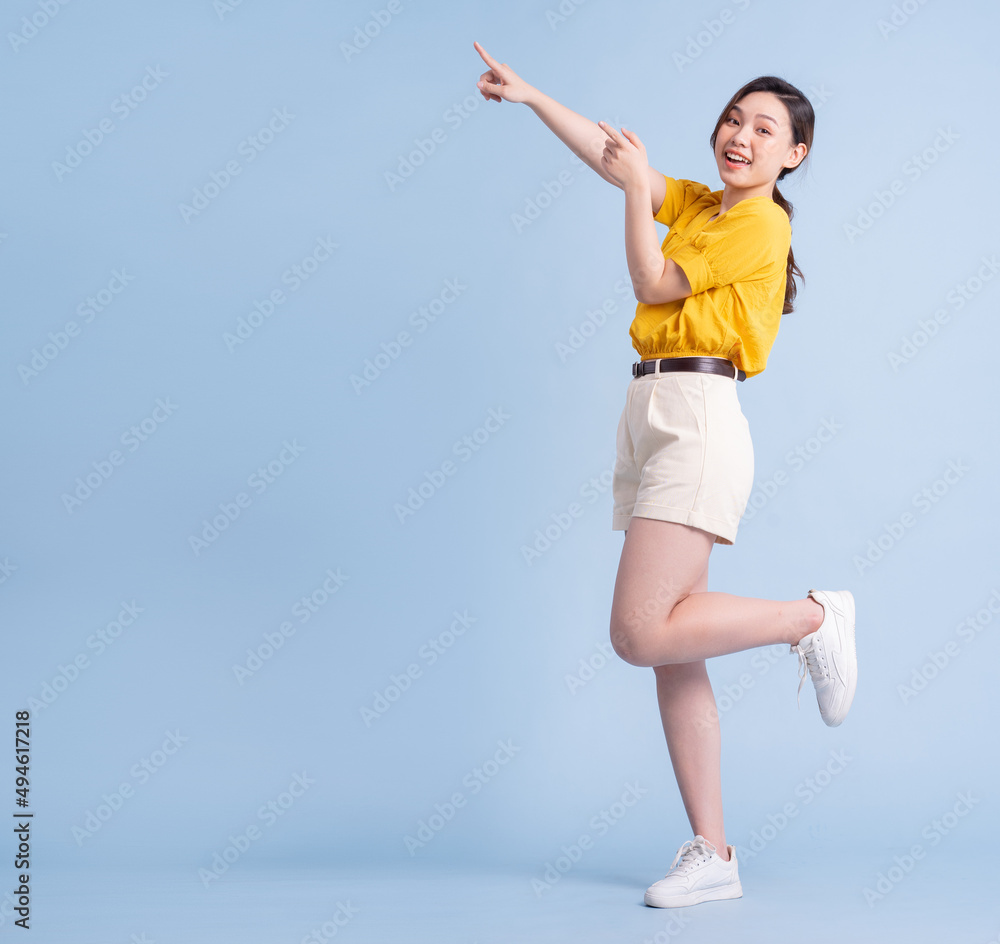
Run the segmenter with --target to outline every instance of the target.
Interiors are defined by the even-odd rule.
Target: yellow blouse
[[[639,302],[630,330],[633,346],[642,359],[688,355],[722,356],[730,359],[750,377],[762,372],[777,334],[783,308],[791,228],[787,213],[766,194],[744,199],[713,221],[708,220],[720,210],[723,191],[710,191],[703,183],[666,176],[666,196],[654,219],[671,227],[661,246],[664,255],[682,268],[692,288],[692,295],[676,301],[652,305]]]

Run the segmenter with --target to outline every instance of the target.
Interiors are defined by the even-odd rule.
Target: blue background
[[[32,925],[40,940],[298,940],[342,914],[341,940],[700,940],[737,928],[745,940],[766,940],[834,909],[815,939],[908,937],[985,942],[1000,932],[993,844],[998,840],[995,676],[1000,588],[996,547],[997,201],[993,183],[996,4],[629,3],[386,4],[14,3],[3,15],[3,360],[3,718],[31,705]],[[780,74],[808,94],[817,113],[813,153],[780,187],[794,205],[793,250],[805,277],[762,374],[738,386],[754,440],[757,487],[735,545],[713,552],[708,589],[783,600],[848,587],[857,599],[860,688],[843,728],[822,726],[808,681],[796,711],[797,661],[781,646],[710,661],[722,719],[726,834],[742,853],[743,901],[670,913],[641,908],[641,890],[662,875],[689,832],[660,728],[652,674],[605,655],[621,533],[610,531],[615,432],[635,355],[627,332],[634,313],[623,244],[623,195],[586,167],[525,107],[482,100],[475,40],[532,84],[582,114],[635,130],[657,170],[721,187],[707,138],[732,91],[757,74]],[[918,844],[923,851],[877,901],[864,895]],[[17,885],[8,835],[2,889]],[[284,293],[267,318],[254,314],[276,289]],[[115,622],[125,604],[142,611],[118,632]],[[412,515],[398,509],[435,477]],[[14,813],[12,758],[2,792]],[[560,871],[582,835],[592,846]]]

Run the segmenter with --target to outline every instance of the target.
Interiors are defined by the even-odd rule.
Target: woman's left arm
[[[647,183],[645,189],[640,186],[626,188],[625,229],[626,255],[635,297],[638,302],[652,305],[666,303],[688,297],[693,293],[684,271],[671,259],[664,258],[653,218],[649,215],[650,197]]]
[[[645,148],[634,133],[623,128],[621,135],[603,121],[598,124],[609,136],[602,159],[602,165],[608,174],[616,180],[625,193],[625,242],[627,262],[636,300],[648,304],[660,304],[689,296],[692,291],[683,270],[672,261],[664,258],[653,218],[650,212],[651,200],[647,158]]]

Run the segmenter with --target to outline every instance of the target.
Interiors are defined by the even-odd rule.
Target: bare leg
[[[612,604],[611,635],[616,652],[629,663],[654,667],[661,718],[674,772],[692,830],[713,843],[724,861],[729,859],[724,830],[721,789],[721,740],[717,709],[705,662],[708,657],[776,643],[794,643],[820,626],[824,609],[812,599],[778,602],[707,592],[708,560],[714,545],[714,535],[691,526],[633,517],[627,530]]]
[[[660,715],[674,772],[692,831],[692,835],[701,835],[714,844],[724,862],[729,859],[724,830],[721,785],[721,737],[716,704],[704,659],[699,661],[654,667]],[[706,562],[705,569],[691,592],[704,592],[707,588],[708,571]]]
[[[803,636],[818,629],[823,619],[823,606],[808,597],[790,601],[773,601],[693,589],[707,566],[708,557],[714,545],[714,535],[700,529],[671,522],[633,517],[627,530],[614,590],[611,618],[611,641],[618,655],[631,665],[648,666],[695,662],[720,655],[778,643],[796,644]]]
[[[655,667],[660,714],[674,772],[692,831],[692,835],[701,835],[714,844],[724,862],[729,860],[724,831],[721,783],[721,737],[715,700],[704,660]]]

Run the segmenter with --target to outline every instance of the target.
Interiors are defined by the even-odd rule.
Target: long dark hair
[[[799,89],[779,77],[767,75],[758,77],[746,83],[734,94],[721,113],[710,138],[710,145],[714,154],[717,135],[733,106],[741,101],[748,94],[759,91],[773,93],[786,105],[791,121],[791,133],[793,146],[803,143],[807,145],[807,157],[812,147],[815,115],[811,103]],[[785,296],[782,314],[793,312],[793,302],[797,290],[795,275],[804,280],[804,276],[795,263],[794,256],[790,246],[787,263]],[[791,221],[794,206],[780,193],[776,183],[771,197],[786,213]],[[777,177],[778,182],[801,165],[801,161],[795,168],[782,168]]]

